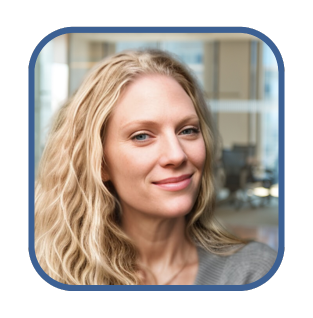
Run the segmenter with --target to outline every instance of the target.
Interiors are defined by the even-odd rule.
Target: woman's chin
[[[157,214],[161,217],[168,218],[175,218],[184,216],[188,214],[192,209],[194,204],[193,200],[174,200],[171,202],[163,202],[163,204],[159,206],[157,210]]]

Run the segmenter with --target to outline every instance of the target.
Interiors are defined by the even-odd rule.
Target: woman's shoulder
[[[275,262],[277,255],[275,251],[265,244],[257,242],[251,242],[239,248],[238,251],[228,256],[221,256],[209,252],[198,246],[199,267],[198,274],[195,283],[197,285],[240,285],[252,283],[263,277],[272,267]]]
[[[267,245],[263,243],[253,241],[246,244],[236,252],[228,257],[228,262],[240,262],[242,266],[244,264],[250,264],[251,266],[251,262],[254,262],[264,264],[264,265],[269,262],[270,263],[274,263],[276,259],[277,253],[271,248]]]

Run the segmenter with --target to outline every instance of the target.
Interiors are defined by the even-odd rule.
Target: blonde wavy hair
[[[126,51],[104,60],[97,65],[89,74],[73,97],[59,110],[49,135],[48,140],[39,165],[35,189],[35,250],[39,264],[50,277],[62,283],[77,285],[135,285],[140,283],[136,261],[137,257],[137,249],[120,227],[121,208],[111,183],[102,181],[104,159],[103,149],[107,122],[116,102],[125,86],[142,74],[160,74],[172,77],[177,81],[191,98],[200,121],[200,128],[206,145],[206,160],[199,193],[193,209],[186,217],[186,235],[190,240],[214,253],[225,255],[233,252],[229,248],[243,242],[226,233],[218,227],[213,217],[214,197],[215,199],[213,178],[214,136],[210,116],[203,95],[190,71],[166,52],[156,50]]]

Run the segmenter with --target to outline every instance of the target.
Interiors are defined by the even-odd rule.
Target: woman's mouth
[[[155,182],[153,182],[153,184],[165,190],[172,191],[178,191],[187,188],[191,181],[192,174],[187,174],[177,177],[169,178],[165,179]]]

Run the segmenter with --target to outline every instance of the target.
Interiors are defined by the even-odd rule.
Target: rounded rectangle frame
[[[283,237],[281,237],[281,231],[279,231],[279,245],[277,257],[273,266],[267,274],[257,281],[246,285],[208,285],[156,286],[152,285],[146,286],[120,286],[92,285],[88,286],[82,285],[71,285],[63,284],[53,279],[45,273],[39,264],[35,255],[34,240],[34,141],[35,140],[34,133],[34,114],[35,108],[34,87],[35,67],[36,61],[40,52],[47,43],[56,37],[64,34],[73,33],[245,33],[257,37],[268,45],[277,59],[279,79],[284,69],[283,60],[275,44],[264,34],[254,29],[243,27],[67,27],[55,31],[45,37],[36,47],[30,59],[28,73],[28,246],[30,258],[35,270],[49,284],[59,289],[66,290],[101,290],[124,291],[128,290],[133,291],[141,291],[145,290],[150,291],[181,291],[222,290],[248,290],[253,289],[267,282],[276,272],[281,264],[284,255],[283,242]],[[281,223],[281,214],[279,220],[279,226]]]

